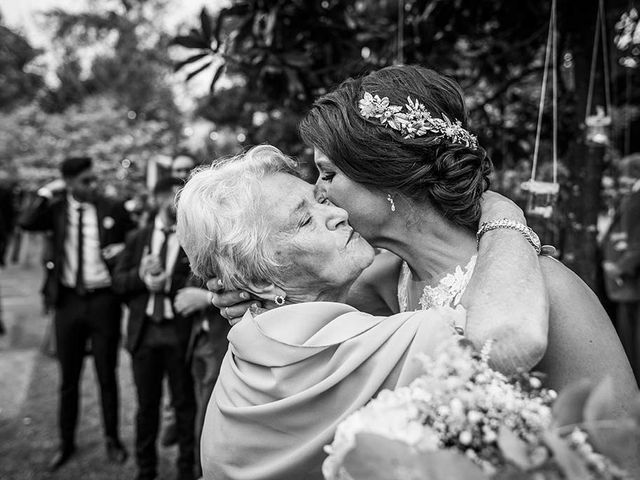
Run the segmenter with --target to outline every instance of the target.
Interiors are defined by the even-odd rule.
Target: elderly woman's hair
[[[441,118],[444,113],[450,120],[457,119],[467,128],[467,115],[461,90],[455,81],[432,70],[417,66],[393,66],[379,70],[361,78],[347,80],[332,92],[318,99],[299,127],[302,140],[326,154],[345,175],[357,182],[390,193],[398,192],[415,201],[427,200],[447,218],[458,225],[475,229],[480,217],[480,202],[482,194],[488,187],[492,164],[481,146],[474,149],[431,133],[413,138],[404,138],[403,134],[381,123],[377,118],[366,119],[360,113],[358,105],[366,92],[388,98],[391,105],[401,106],[407,104],[407,96],[424,104],[432,116]]]
[[[295,174],[295,162],[273,146],[261,145],[252,148],[245,153],[232,158],[215,163],[210,167],[202,167],[194,171],[178,197],[177,218],[177,232],[180,243],[189,258],[193,272],[203,280],[217,276],[227,288],[245,288],[251,283],[272,282],[281,276],[283,266],[276,261],[269,237],[271,232],[270,220],[263,209],[261,181],[263,177],[280,172]]]

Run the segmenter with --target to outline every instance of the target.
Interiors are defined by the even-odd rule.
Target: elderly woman
[[[374,259],[374,248],[349,226],[347,212],[327,202],[317,202],[313,187],[293,175],[292,161],[274,147],[262,146],[249,150],[244,156],[196,173],[185,186],[178,200],[178,236],[197,276],[210,279],[216,272],[226,288],[243,290],[282,306],[255,316],[249,312],[229,333],[230,345],[208,408],[202,440],[203,470],[207,479],[246,479],[321,478],[322,447],[329,442],[339,421],[374,397],[380,390],[408,384],[415,376],[417,366],[411,360],[417,352],[429,353],[444,338],[456,330],[479,346],[491,337],[499,344],[505,334],[518,330],[526,341],[521,344],[527,350],[519,358],[520,366],[529,369],[542,357],[546,335],[546,312],[542,311],[538,322],[516,325],[471,315],[467,319],[462,308],[399,313],[390,317],[375,317],[343,303],[351,284]],[[543,288],[531,294],[544,298]],[[484,275],[480,267],[475,275]]]

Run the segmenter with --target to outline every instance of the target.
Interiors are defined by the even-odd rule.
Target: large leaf
[[[544,437],[545,442],[552,452],[555,459],[565,476],[567,480],[582,480],[590,478],[589,472],[583,459],[574,451],[570,447],[564,439],[552,432],[545,432]]]
[[[174,72],[176,72],[183,68],[186,65],[201,59],[209,55],[209,52],[203,52],[205,53],[201,53],[193,55],[182,61],[178,63],[174,66]]]
[[[188,48],[200,48],[205,49],[209,48],[209,44],[201,38],[190,35],[188,36],[178,36],[171,40],[170,45],[179,45]]]
[[[553,420],[555,426],[560,427],[582,423],[583,417],[583,412],[588,398],[593,388],[592,382],[586,379],[572,383],[561,391],[552,408]]]
[[[203,7],[200,16],[201,26],[203,38],[209,40],[212,35],[212,29],[211,20],[209,15],[205,7]]]
[[[194,71],[188,74],[188,75],[186,78],[187,81],[191,79],[198,74],[210,66],[211,66],[212,62],[210,61],[206,63],[205,64]]]
[[[219,66],[214,74],[212,81],[210,85],[210,92],[213,93],[218,79],[223,74],[226,69],[226,64],[223,64]]]
[[[589,434],[589,440],[598,451],[611,459],[619,466],[636,475],[640,475],[640,426],[636,412],[638,400],[631,407],[631,416],[623,412],[617,402],[614,393],[614,383],[611,377],[606,377],[593,391],[586,402],[584,415],[585,421],[585,428]]]
[[[620,417],[622,413],[615,396],[615,388],[613,380],[610,376],[606,376],[592,391],[587,400],[584,406],[584,418],[585,422],[591,423],[603,420],[614,420]]]
[[[419,480],[445,480],[454,479],[477,480],[487,480],[487,476],[463,454],[453,450],[443,450],[435,452],[417,452],[405,443],[373,434],[358,434],[356,438],[356,447],[346,455],[343,465],[350,476],[355,480],[391,480],[396,479]]]

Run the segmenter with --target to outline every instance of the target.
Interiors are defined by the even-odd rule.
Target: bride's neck
[[[342,285],[336,286],[329,286],[325,285],[319,286],[316,285],[312,286],[289,285],[284,287],[287,294],[286,299],[286,303],[322,302],[329,302],[346,303],[348,292],[353,280]]]
[[[390,217],[388,224],[381,229],[379,237],[370,242],[377,247],[387,249],[403,259],[409,266],[415,279],[421,281],[439,280],[444,275],[451,272],[459,265],[466,265],[471,257],[477,253],[475,234],[469,229],[455,225],[440,215],[426,209],[426,211],[409,211],[405,214],[394,215]]]

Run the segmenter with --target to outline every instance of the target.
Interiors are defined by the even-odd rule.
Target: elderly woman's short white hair
[[[262,198],[265,193],[261,186],[261,180],[266,176],[280,172],[295,174],[296,163],[275,147],[268,145],[260,145],[252,148],[243,154],[195,171],[179,194],[177,209],[177,232],[180,242],[190,261],[192,270],[197,276],[206,279],[216,276],[222,280],[226,288],[246,288],[250,282],[274,282],[282,272],[283,266],[276,261],[269,237],[271,233],[271,225],[268,216],[262,206]]]

